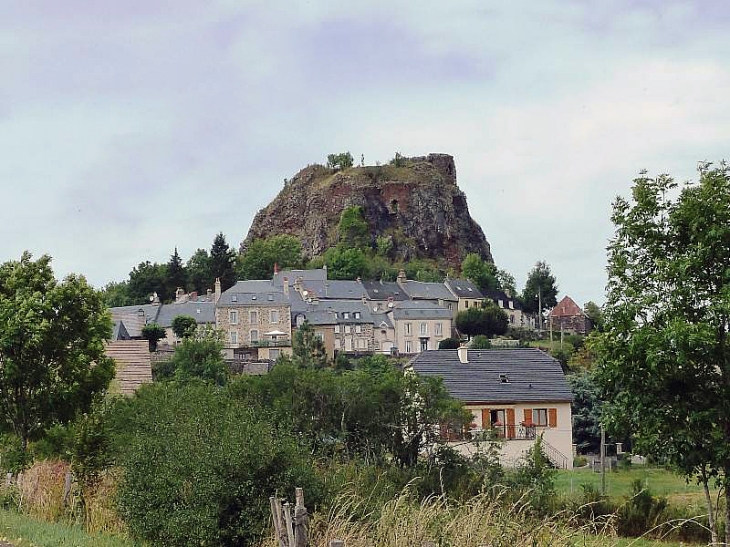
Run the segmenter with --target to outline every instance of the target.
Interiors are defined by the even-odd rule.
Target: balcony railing
[[[514,440],[535,440],[537,434],[535,425],[508,425],[494,424],[486,430],[477,428],[462,432],[444,428],[442,426],[441,433],[442,437],[448,441],[469,441],[478,439],[489,440],[487,439]]]
[[[251,347],[286,347],[291,346],[291,339],[278,339],[276,340],[260,340],[251,342]]]

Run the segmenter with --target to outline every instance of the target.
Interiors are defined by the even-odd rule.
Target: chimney
[[[221,295],[221,285],[220,278],[216,278],[214,286],[215,288],[215,296],[214,301],[216,302],[220,299]]]
[[[279,269],[278,264],[279,263],[275,262],[274,267],[274,276],[275,276],[279,273]]]
[[[151,302],[155,304],[159,304],[160,302],[159,296],[158,296],[157,292],[154,292],[151,298]]]
[[[301,293],[303,289],[303,278],[302,276],[298,276],[295,281],[294,283],[294,287],[297,292]]]
[[[457,350],[458,356],[460,363],[464,364],[468,363],[468,349],[466,345],[462,343],[458,349]]]
[[[175,302],[178,303],[182,302],[185,295],[185,293],[183,289],[179,287],[178,287],[175,292]]]
[[[397,279],[397,283],[403,283],[407,282],[407,277],[405,271],[402,269],[401,269],[398,274]]]
[[[288,277],[284,276],[283,279],[283,290],[286,296],[287,295],[288,297],[289,293],[289,281]]]
[[[210,301],[211,299],[212,291],[209,287],[206,291],[206,297],[207,301]]]
[[[328,279],[327,272],[328,274],[327,270],[327,266],[328,265],[324,264],[322,269],[324,270],[325,275],[325,279]]]

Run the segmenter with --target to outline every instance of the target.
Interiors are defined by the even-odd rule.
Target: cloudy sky
[[[580,303],[603,300],[606,243],[611,234],[610,203],[617,194],[626,195],[639,169],[671,173],[681,180],[694,178],[697,161],[730,158],[730,4],[723,0],[676,2],[669,0],[454,1],[280,2],[231,0],[158,2],[154,0],[34,2],[0,0],[0,181],[3,191],[0,261],[18,258],[24,249],[53,255],[56,273],[83,272],[95,286],[126,278],[131,268],[141,260],[166,261],[176,245],[185,260],[198,247],[209,248],[215,234],[222,230],[235,247],[245,236],[255,212],[272,200],[286,179],[308,163],[323,162],[328,153],[347,150],[371,163],[388,161],[398,151],[409,156],[441,151],[455,156],[459,185],[467,194],[471,215],[483,226],[498,265],[514,273],[521,287],[536,259],[549,262],[561,289]]]

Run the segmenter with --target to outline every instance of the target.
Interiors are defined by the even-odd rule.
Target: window
[[[231,296],[231,301],[233,302],[237,302],[238,300],[237,294],[236,296],[235,294]]]
[[[355,328],[355,333],[360,334],[362,333],[362,326],[360,325],[356,325]]]
[[[238,333],[235,331],[230,331],[229,334],[229,340],[231,345],[233,346],[237,346],[238,344]]]
[[[427,335],[428,333],[427,323],[423,322],[421,322],[420,325],[420,334],[423,335]]]
[[[454,310],[453,309],[453,307],[452,303],[449,303],[448,306],[447,306],[450,311]]]
[[[349,325],[345,325],[344,330],[344,331],[346,334],[350,334],[351,332],[351,326]]]
[[[534,425],[539,426],[548,426],[547,413],[547,409],[544,408],[540,409],[532,409],[532,421]]]
[[[335,334],[339,334],[340,332],[340,325],[338,324],[337,323],[334,327],[334,332]]]
[[[234,325],[238,324],[238,312],[234,310],[230,310],[232,311],[229,311],[229,321],[231,325]]]
[[[435,335],[438,336],[442,336],[443,332],[442,331],[442,323],[438,322],[440,323],[435,323]]]
[[[404,327],[406,336],[411,334],[411,323],[405,323]]]
[[[349,319],[349,312],[343,312],[343,318],[345,319]]]
[[[506,374],[500,374],[499,376],[501,383],[509,383],[509,380]]]
[[[428,339],[421,339],[420,342],[420,351],[427,351],[428,349]]]
[[[353,316],[354,316],[355,319],[360,319],[361,317],[361,313],[359,312],[354,312]]]
[[[468,308],[469,306],[469,301],[467,300],[465,300],[465,308]]]
[[[410,341],[406,341],[405,346],[405,352],[408,353],[412,353],[412,342]]]
[[[316,332],[315,335],[320,341],[324,341],[324,337],[322,332]]]
[[[367,345],[366,340],[362,339],[358,339],[356,343],[358,349],[363,350],[367,349]]]
[[[510,309],[514,309],[514,301],[510,300],[509,303],[509,307]]]
[[[341,348],[341,340],[338,338],[337,337],[334,341],[334,347],[336,350],[340,350]]]
[[[498,301],[498,305],[500,308],[504,308],[504,301],[500,299]]]
[[[258,324],[259,322],[258,315],[258,311],[250,311],[249,314],[249,322],[252,324]]]
[[[514,315],[510,315],[510,323],[514,324],[515,320],[515,319]]]
[[[278,323],[279,321],[279,311],[277,310],[270,310],[270,322],[273,323]]]
[[[278,349],[269,349],[269,359],[273,360],[277,360],[279,358],[280,354],[280,350]]]
[[[250,340],[253,344],[253,342],[258,342],[259,340],[259,331],[256,329],[252,329],[250,332]]]

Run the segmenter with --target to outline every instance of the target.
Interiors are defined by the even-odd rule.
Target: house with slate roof
[[[187,295],[188,297],[169,304],[163,304],[159,310],[155,322],[165,329],[166,337],[159,342],[173,346],[182,342],[174,333],[172,329],[172,324],[175,318],[182,316],[186,316],[193,317],[196,321],[198,327],[215,327],[216,322],[215,309],[216,305],[212,296],[193,296]]]
[[[394,327],[395,337],[395,346],[400,354],[414,354],[429,350],[437,349],[440,341],[451,336],[453,316],[451,311],[439,305],[435,302],[427,300],[408,300],[396,304],[388,314]]]
[[[456,317],[458,299],[446,286],[444,283],[429,282],[423,282],[408,280],[404,271],[402,270],[398,273],[397,283],[410,300],[429,301],[449,310],[452,312],[452,317]]]
[[[387,308],[387,304],[405,300],[409,298],[407,294],[401,289],[397,282],[380,281],[363,281],[361,282],[367,294],[367,299],[374,303],[373,307],[377,311]]]
[[[422,352],[411,360],[408,367],[421,376],[440,376],[448,392],[463,403],[473,414],[471,429],[459,440],[451,438],[453,447],[466,454],[472,454],[477,448],[469,438],[485,430],[492,430],[502,441],[502,461],[509,465],[516,463],[534,443],[537,436],[542,437],[546,454],[557,467],[572,469],[572,427],[571,404],[573,397],[559,362],[540,350],[534,348],[475,350],[462,347],[457,350],[442,350]]]
[[[569,296],[565,296],[550,312],[548,316],[548,326],[553,331],[585,335],[589,333],[592,328],[592,323],[582,308]]]
[[[231,359],[258,360],[265,359],[276,360],[281,354],[291,354],[292,325],[291,310],[288,285],[275,286],[272,281],[264,280],[239,281],[220,295],[215,306],[216,327],[223,332],[226,358]]]
[[[458,299],[457,308],[457,313],[469,309],[470,307],[481,306],[485,299],[484,296],[476,285],[470,281],[465,279],[446,279],[444,284],[449,291]]]
[[[491,300],[507,315],[509,322],[509,326],[515,328],[519,328],[536,329],[536,318],[531,314],[525,313],[519,300],[500,290],[491,290],[485,292],[485,297]]]

